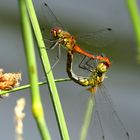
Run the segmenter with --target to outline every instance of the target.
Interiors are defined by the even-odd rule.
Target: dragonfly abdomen
[[[77,45],[73,46],[73,52],[75,52],[88,57],[94,59],[95,59],[95,56],[94,55],[87,52],[82,49]]]

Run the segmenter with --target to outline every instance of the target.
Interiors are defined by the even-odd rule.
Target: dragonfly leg
[[[83,65],[84,59],[85,61],[86,56],[84,56],[84,57],[78,66],[80,67],[78,68],[81,68],[85,70],[87,70],[85,67],[85,65]]]
[[[94,72],[93,71],[96,66],[96,60],[94,60],[91,58],[89,58],[85,63],[85,67],[87,67],[90,72]],[[91,60],[94,61],[95,61],[92,65],[90,62]]]
[[[56,65],[59,61],[61,56],[61,47],[59,43],[58,48],[58,50],[57,55],[55,59],[55,63],[51,66],[51,69],[47,72],[49,73]]]
[[[54,40],[44,39],[42,40],[46,40],[52,43],[51,44],[49,47],[46,47],[46,50],[53,50],[59,43],[59,41],[58,40]],[[41,49],[44,49],[44,47],[41,47]]]
[[[48,48],[51,50],[52,50],[56,47],[58,47],[56,46],[60,47],[61,43],[63,40],[64,39],[57,39],[55,40],[54,40],[53,44]],[[58,51],[59,54],[61,52],[59,51]],[[60,50],[60,48],[58,49]]]
[[[45,38],[42,40],[48,41],[52,43],[57,42],[59,40],[57,39],[49,39]]]
[[[80,63],[79,66],[79,68],[92,72],[91,68],[90,70],[89,67],[87,67],[86,63],[83,64],[84,61],[86,57],[85,55],[84,57]]]
[[[45,49],[49,50],[52,50],[59,45],[59,41],[57,39],[56,43],[55,41],[49,46],[50,47]]]
[[[89,58],[86,62],[85,64],[93,70],[94,67],[95,69],[97,62],[97,60],[93,60],[92,58]],[[93,63],[93,66],[90,62],[91,60],[96,62]]]

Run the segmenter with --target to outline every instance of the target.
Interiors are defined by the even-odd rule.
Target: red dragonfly
[[[51,22],[52,26],[55,26],[53,27],[52,27],[50,32],[51,34],[51,39],[46,39],[48,40],[53,44],[48,48],[51,49],[55,49],[53,48],[58,47],[58,50],[57,59],[53,66],[52,65],[52,69],[58,62],[61,54],[60,47],[63,46],[69,51],[72,51],[74,53],[78,53],[82,55],[86,56],[93,59],[101,60],[105,61],[108,66],[109,67],[111,63],[109,59],[106,57],[98,56],[94,56],[94,55],[87,52],[82,49],[81,48],[77,43],[75,37],[68,32],[64,30],[63,26],[62,25],[54,14],[53,12],[46,2],[43,2],[43,6],[46,14],[48,15],[47,18]],[[112,29],[110,28],[106,28],[108,29],[104,29],[109,31]],[[53,25],[53,23],[56,24],[58,25]]]
[[[91,72],[90,76],[88,77],[83,77],[75,74],[72,69],[73,59],[73,53],[72,51],[68,51],[67,56],[67,72],[70,79],[82,86],[90,87],[87,90],[91,92],[95,97],[96,104],[98,98],[96,96],[99,94],[96,94],[97,90],[97,88],[101,87],[106,77],[106,73],[107,73],[109,67],[108,66],[106,63],[106,61],[100,60],[96,61],[94,65],[95,65],[94,67],[90,65],[90,59],[84,64],[88,65],[83,67],[83,68]],[[122,135],[126,137],[122,139],[129,139],[129,134],[126,129],[123,123],[115,110],[114,111],[113,105],[110,98],[104,93],[102,93],[102,97],[104,98],[104,101],[101,102],[100,100],[99,104],[100,104],[105,101],[108,105],[107,108],[111,110],[111,113],[109,117],[111,116],[111,118],[115,123],[116,119],[121,127],[122,133],[123,131],[125,135]],[[102,139],[105,140],[104,130],[103,129],[102,122],[102,118],[100,116],[100,112],[98,110],[97,103],[96,105],[96,109],[95,113],[97,116],[100,127],[101,127]],[[108,114],[110,113],[104,112]],[[105,104],[102,105],[105,106]],[[110,122],[112,121],[110,120],[109,120]]]

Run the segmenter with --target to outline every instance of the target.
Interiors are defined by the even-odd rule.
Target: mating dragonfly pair
[[[111,63],[108,57],[104,57],[103,55],[94,55],[87,52],[82,49],[81,48],[77,43],[75,38],[68,32],[63,29],[63,27],[46,2],[43,2],[43,9],[45,9],[45,13],[47,14],[47,19],[51,19],[50,20],[49,22],[55,27],[52,27],[50,32],[51,34],[50,38],[46,40],[51,43],[51,44],[49,48],[51,50],[55,48],[56,46],[58,49],[57,58],[56,62],[52,65],[52,70],[58,62],[61,55],[61,51],[60,50],[62,46],[67,49],[67,72],[70,79],[82,86],[87,86],[91,88],[88,88],[88,90],[93,93],[95,93],[97,89],[103,82],[104,81],[106,72],[107,72],[109,67],[110,67]],[[79,65],[79,67],[85,70],[87,70],[91,73],[89,77],[84,77],[76,75],[73,71],[72,67],[73,61],[73,55],[77,53],[85,56],[85,58],[89,58],[88,59],[83,66],[82,63],[85,59],[83,59]],[[112,110],[113,110],[111,116],[115,115],[115,116],[119,122],[122,128],[125,133],[125,135],[129,140],[129,135],[126,129],[121,120],[114,109],[113,109],[111,101],[108,101],[110,105]],[[95,64],[94,65],[90,65],[89,61],[91,61]],[[102,135],[102,139],[105,139],[104,132]],[[103,29],[109,31],[112,29],[110,28],[106,28],[108,29]],[[98,117],[100,117],[99,114]],[[102,119],[97,119],[100,120]],[[100,123],[101,125],[101,120]]]

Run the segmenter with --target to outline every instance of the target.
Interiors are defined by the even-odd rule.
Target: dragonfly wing
[[[101,140],[105,140],[104,130],[103,129],[101,120],[98,110],[95,109],[94,111],[94,115],[93,119],[94,117],[94,122],[93,122],[95,130],[94,131],[94,135],[92,136],[96,136],[93,138],[95,139],[99,140],[97,139]],[[96,137],[97,137],[97,138],[96,139]]]
[[[113,40],[112,37],[112,33],[113,33],[111,29],[109,28],[104,28],[106,29],[102,29],[94,32],[86,33],[82,33],[77,35],[76,37],[77,43],[84,46],[84,45],[89,46],[92,48],[93,46],[94,50],[96,48],[102,48],[106,47],[111,44],[112,44]]]
[[[42,7],[43,11],[46,21],[46,25],[50,27],[50,29],[55,27],[59,27],[63,29],[64,29],[64,27],[55,15],[50,7],[49,8],[48,1],[43,0],[42,3]]]
[[[105,134],[105,139],[107,136],[107,139],[115,139],[116,137],[116,140],[120,139],[127,140],[129,139],[129,134],[124,125],[122,121],[119,116],[115,110],[113,106],[113,104],[110,97],[103,91],[98,91],[95,96],[96,102],[96,109],[97,109],[99,113],[97,114],[100,116],[100,120],[102,125],[101,125],[103,129]]]

